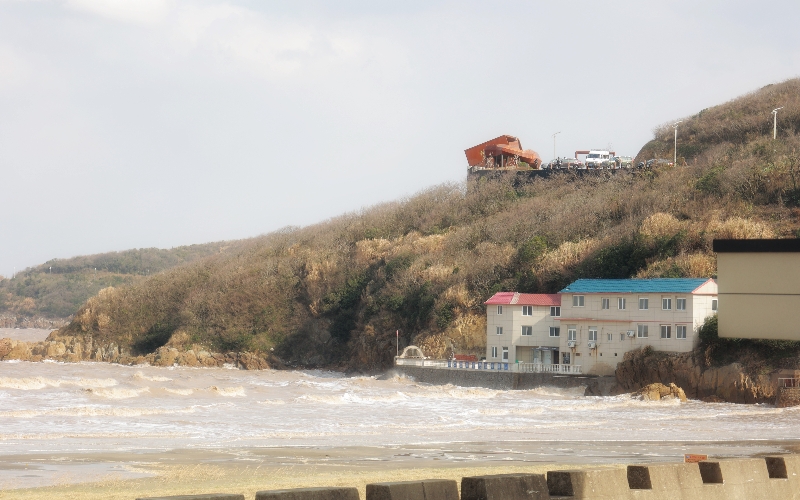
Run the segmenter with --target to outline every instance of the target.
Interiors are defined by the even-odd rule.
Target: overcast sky
[[[338,0],[334,1],[0,0],[0,275],[57,258],[131,248],[173,246],[255,236],[289,225],[304,225],[384,201],[398,199],[435,184],[464,179],[467,166],[463,149],[502,134],[514,135],[548,161],[553,155],[553,133],[557,132],[557,156],[569,156],[577,149],[611,146],[621,154],[635,155],[658,125],[800,73],[800,1],[583,1],[515,2]]]

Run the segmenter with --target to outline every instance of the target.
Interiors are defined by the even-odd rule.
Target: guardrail
[[[484,371],[506,371],[524,373],[548,373],[571,374],[582,374],[581,365],[550,364],[536,363],[520,363],[480,361],[438,360],[414,358],[405,358],[395,357],[395,366],[414,366],[435,368],[442,369],[454,369]]]
[[[778,387],[793,388],[800,387],[800,379],[796,378],[778,378]]]

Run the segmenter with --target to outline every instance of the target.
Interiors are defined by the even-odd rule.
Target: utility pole
[[[673,166],[677,166],[677,132],[678,124],[682,122],[683,121],[679,121],[673,124],[674,132],[674,157]]]
[[[557,158],[556,153],[556,135],[562,132],[560,131],[555,133],[554,133],[552,137],[553,137],[554,149],[553,158],[555,159]]]
[[[777,108],[772,111],[773,117],[773,140],[777,139],[776,138],[777,132],[777,114],[778,110],[783,109],[783,107],[778,107],[780,108]]]

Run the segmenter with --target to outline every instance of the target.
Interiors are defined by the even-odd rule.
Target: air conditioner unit
[[[635,331],[631,330],[630,330],[626,332],[626,333],[628,337],[634,337],[635,335]]]
[[[573,348],[576,347],[577,343],[576,341],[569,341],[568,340],[567,345],[569,348]]]
[[[588,342],[587,344],[589,349],[595,349],[596,347],[596,342]]]

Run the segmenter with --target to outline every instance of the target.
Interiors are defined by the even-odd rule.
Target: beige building
[[[515,363],[533,363],[558,364],[559,357],[560,335],[558,319],[560,312],[561,298],[559,294],[530,294],[511,292],[498,292],[485,303],[487,307],[487,345],[486,360]]]
[[[717,263],[720,300],[718,331],[719,337],[793,340],[800,341],[800,239],[780,239],[776,240],[714,240],[713,249],[717,255]]]
[[[698,328],[717,310],[717,284],[713,279],[677,278],[679,279],[579,279],[555,295],[500,292],[487,301],[487,361],[560,365],[559,372],[612,375],[626,352],[648,345],[659,351],[690,352],[698,343]]]

